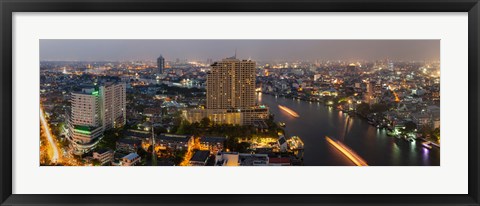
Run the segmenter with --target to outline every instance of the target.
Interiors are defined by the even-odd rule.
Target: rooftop
[[[290,163],[290,158],[286,157],[279,157],[281,158],[276,157],[273,157],[269,158],[269,163],[274,163],[278,164],[285,163]]]
[[[157,137],[161,140],[172,141],[181,141],[185,142],[189,141],[192,136],[193,135],[183,135],[167,134],[163,133],[162,135],[161,133],[159,137]]]
[[[149,132],[147,132],[139,130],[127,130],[125,133],[126,136],[136,137],[145,138],[149,138],[153,135]]]
[[[123,159],[133,160],[138,157],[140,156],[136,153],[131,153],[123,157]]]
[[[251,166],[262,165],[266,165],[269,161],[268,155],[266,154],[246,154],[242,153],[239,155],[240,165],[243,166]]]
[[[141,145],[141,140],[129,139],[121,139],[117,140],[117,143],[120,143],[134,145]]]
[[[201,137],[200,141],[203,142],[211,142],[215,143],[220,142],[220,143],[225,141],[226,139],[226,137]]]
[[[209,156],[210,156],[210,152],[207,150],[200,150],[196,151],[190,160],[190,161],[199,162],[206,162]]]
[[[98,95],[98,87],[96,87],[93,85],[87,85],[89,86],[82,85],[81,89],[73,92],[71,93],[80,94],[97,95]]]
[[[111,151],[111,150],[103,148],[98,150],[97,149],[96,153],[101,154],[103,154],[107,152]]]

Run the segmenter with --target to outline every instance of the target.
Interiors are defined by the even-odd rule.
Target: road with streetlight
[[[52,135],[51,130],[48,124],[46,119],[45,114],[42,107],[40,107],[40,118],[42,129],[44,132],[43,133],[46,138],[48,142],[47,152],[48,151],[50,155],[49,155],[51,159],[51,162],[56,163],[57,163],[60,161],[60,157],[58,145],[56,144],[56,140],[54,140],[54,136]]]

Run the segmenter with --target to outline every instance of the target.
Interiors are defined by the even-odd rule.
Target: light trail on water
[[[368,165],[365,160],[364,160],[358,155],[353,151],[347,147],[347,146],[340,142],[332,139],[327,136],[325,137],[328,143],[329,143],[333,146],[343,154],[354,163],[358,166],[368,166]]]
[[[278,107],[282,110],[286,112],[292,116],[297,118],[299,117],[298,113],[297,113],[289,108],[281,105],[278,105]]]

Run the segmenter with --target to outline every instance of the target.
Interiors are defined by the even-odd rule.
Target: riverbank
[[[352,149],[364,159],[372,166],[389,166],[412,165],[420,166],[431,165],[440,165],[440,160],[439,149],[435,148],[426,153],[421,144],[411,144],[404,141],[398,141],[394,138],[387,136],[387,131],[379,129],[371,125],[364,118],[353,118],[345,113],[321,103],[321,102],[316,103],[294,99],[265,94],[257,94],[257,101],[268,106],[270,112],[275,116],[275,121],[284,122],[286,125],[285,130],[286,136],[299,136],[303,141],[305,145],[304,150],[304,165],[309,166],[332,166],[351,165],[351,161],[344,158],[342,154],[326,142],[325,136],[334,137]],[[278,105],[282,105],[296,112],[300,116],[297,118],[292,116],[278,107]]]
[[[287,99],[292,98],[292,100],[301,101],[310,103],[315,102],[322,105],[335,111],[340,111],[352,117],[358,117],[368,122],[368,124],[380,129],[386,129],[390,132],[393,132],[395,130],[398,135],[409,136],[413,135],[416,140],[418,135],[425,135],[420,131],[417,132],[417,129],[413,122],[405,120],[399,120],[397,119],[394,121],[389,120],[382,112],[377,112],[378,108],[367,112],[363,109],[358,108],[361,104],[352,107],[352,106],[346,108],[341,104],[334,101],[322,99],[318,98],[314,100],[310,99],[297,97],[288,97],[285,95],[272,94],[268,93],[262,93],[276,97],[274,98],[282,97]],[[429,138],[420,136],[424,141],[429,141],[439,145],[439,141],[436,139],[434,139],[432,135],[428,135],[433,138]],[[370,105],[362,105],[367,107]],[[376,106],[375,103],[372,107]]]

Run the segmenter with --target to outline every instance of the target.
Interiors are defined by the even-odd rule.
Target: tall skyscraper
[[[246,109],[255,106],[255,69],[256,63],[250,60],[240,60],[233,58],[228,58],[211,65],[211,69],[207,76],[207,109]]]
[[[92,150],[103,136],[103,131],[122,126],[126,123],[126,87],[124,83],[117,84],[109,83],[105,83],[103,86],[84,88],[80,91],[71,93],[71,111],[67,115],[68,134],[67,137],[73,147],[75,154],[79,155]]]
[[[78,92],[73,92],[71,95],[71,110],[69,115],[67,111],[67,117],[68,133],[67,138],[70,142],[73,148],[74,154],[80,155],[91,150],[103,136],[103,127],[101,115],[101,107],[102,103],[100,97],[98,88],[92,88],[85,88]]]
[[[253,125],[259,123],[268,118],[268,108],[263,105],[256,105],[255,98],[256,62],[249,60],[238,60],[234,56],[212,64],[211,69],[207,75],[207,102],[206,109],[194,109],[186,111],[184,115],[189,122],[198,122],[203,118],[207,117],[212,121],[217,124]]]
[[[157,59],[157,76],[161,76],[159,75],[163,74],[163,71],[165,67],[165,60],[161,54]]]
[[[123,126],[126,122],[126,87],[125,83],[116,84],[109,82],[101,86],[99,91],[102,102],[101,107],[102,120],[105,130],[106,130]]]

